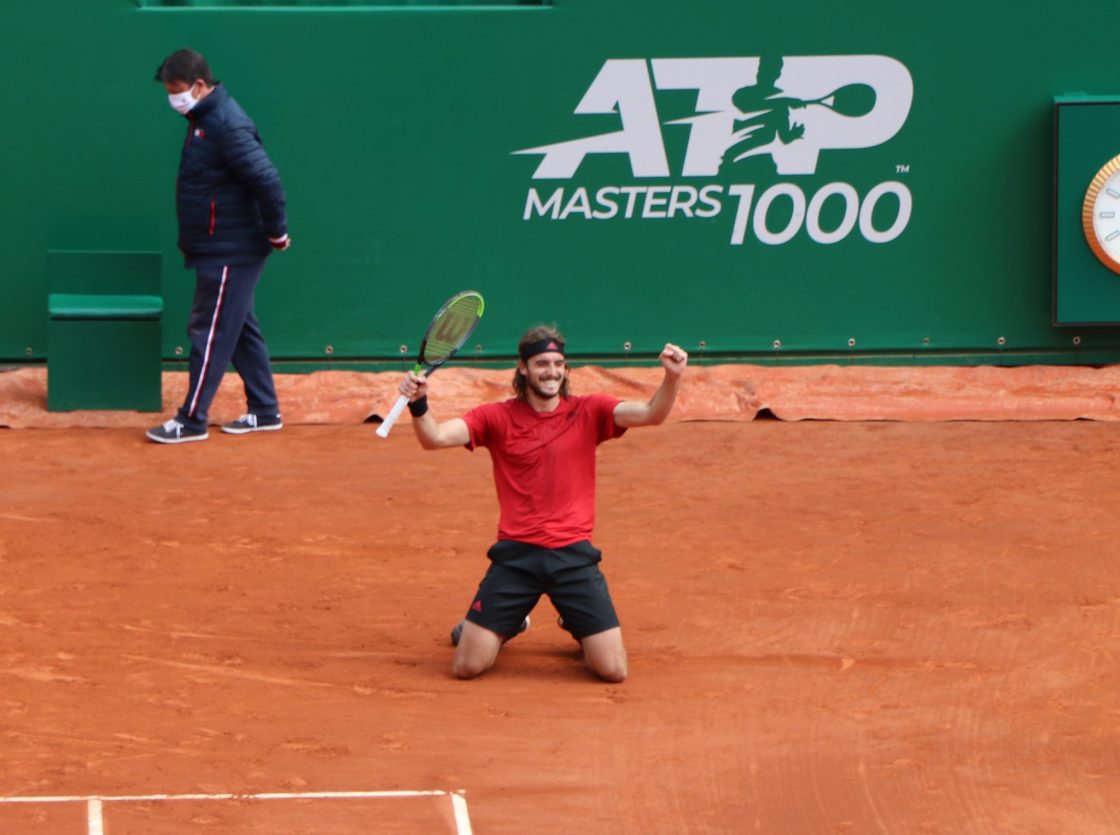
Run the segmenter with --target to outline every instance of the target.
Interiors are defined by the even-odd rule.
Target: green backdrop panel
[[[275,8],[143,7],[132,0],[58,0],[5,6],[0,71],[14,79],[0,149],[6,197],[1,203],[0,360],[41,359],[46,351],[45,253],[48,249],[161,250],[165,358],[182,348],[194,279],[175,254],[174,177],[185,127],[151,76],[164,55],[185,44],[198,48],[255,120],[287,187],[293,248],[271,258],[258,293],[257,311],[277,359],[397,358],[412,350],[433,309],[457,289],[479,288],[488,306],[470,355],[485,359],[509,355],[522,328],[540,320],[559,324],[577,356],[651,353],[667,339],[715,355],[749,358],[895,355],[912,362],[1111,359],[1120,353],[1120,334],[1112,327],[1055,328],[1053,289],[1053,101],[1063,92],[1114,93],[1111,55],[1084,47],[1084,24],[1100,7],[1085,0],[1019,2],[1015,14],[971,2],[900,6],[892,0],[812,0],[796,5],[715,0],[557,0],[552,6]]]

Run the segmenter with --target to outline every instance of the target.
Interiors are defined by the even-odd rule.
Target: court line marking
[[[87,817],[88,835],[104,835],[102,800],[98,799],[89,799],[87,806]]]
[[[457,792],[451,794],[451,800],[457,832],[461,835],[472,835],[472,829],[467,808],[466,800],[463,794]]]
[[[473,835],[464,791],[428,790],[395,790],[389,791],[285,792],[251,793],[210,793],[131,795],[107,796],[99,795],[51,796],[16,796],[0,797],[0,804],[85,803],[87,808],[88,835],[104,835],[103,808],[105,803],[130,802],[252,800],[402,798],[411,797],[449,797],[452,805],[457,835]]]

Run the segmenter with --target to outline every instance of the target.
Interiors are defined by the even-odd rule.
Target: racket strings
[[[429,363],[440,362],[456,352],[474,329],[481,315],[482,302],[479,296],[466,296],[456,300],[437,316],[431,326],[424,350],[424,360]]]

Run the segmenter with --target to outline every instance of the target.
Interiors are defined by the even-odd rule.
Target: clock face
[[[1112,271],[1120,273],[1120,155],[1107,162],[1095,176],[1086,192],[1083,203],[1082,224],[1089,247],[1100,261]]]

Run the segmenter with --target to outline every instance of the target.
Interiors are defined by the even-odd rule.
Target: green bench
[[[112,252],[51,250],[47,252],[48,308],[47,356],[49,412],[89,409],[161,411],[161,331],[163,304],[161,289],[161,254],[157,252]]]

